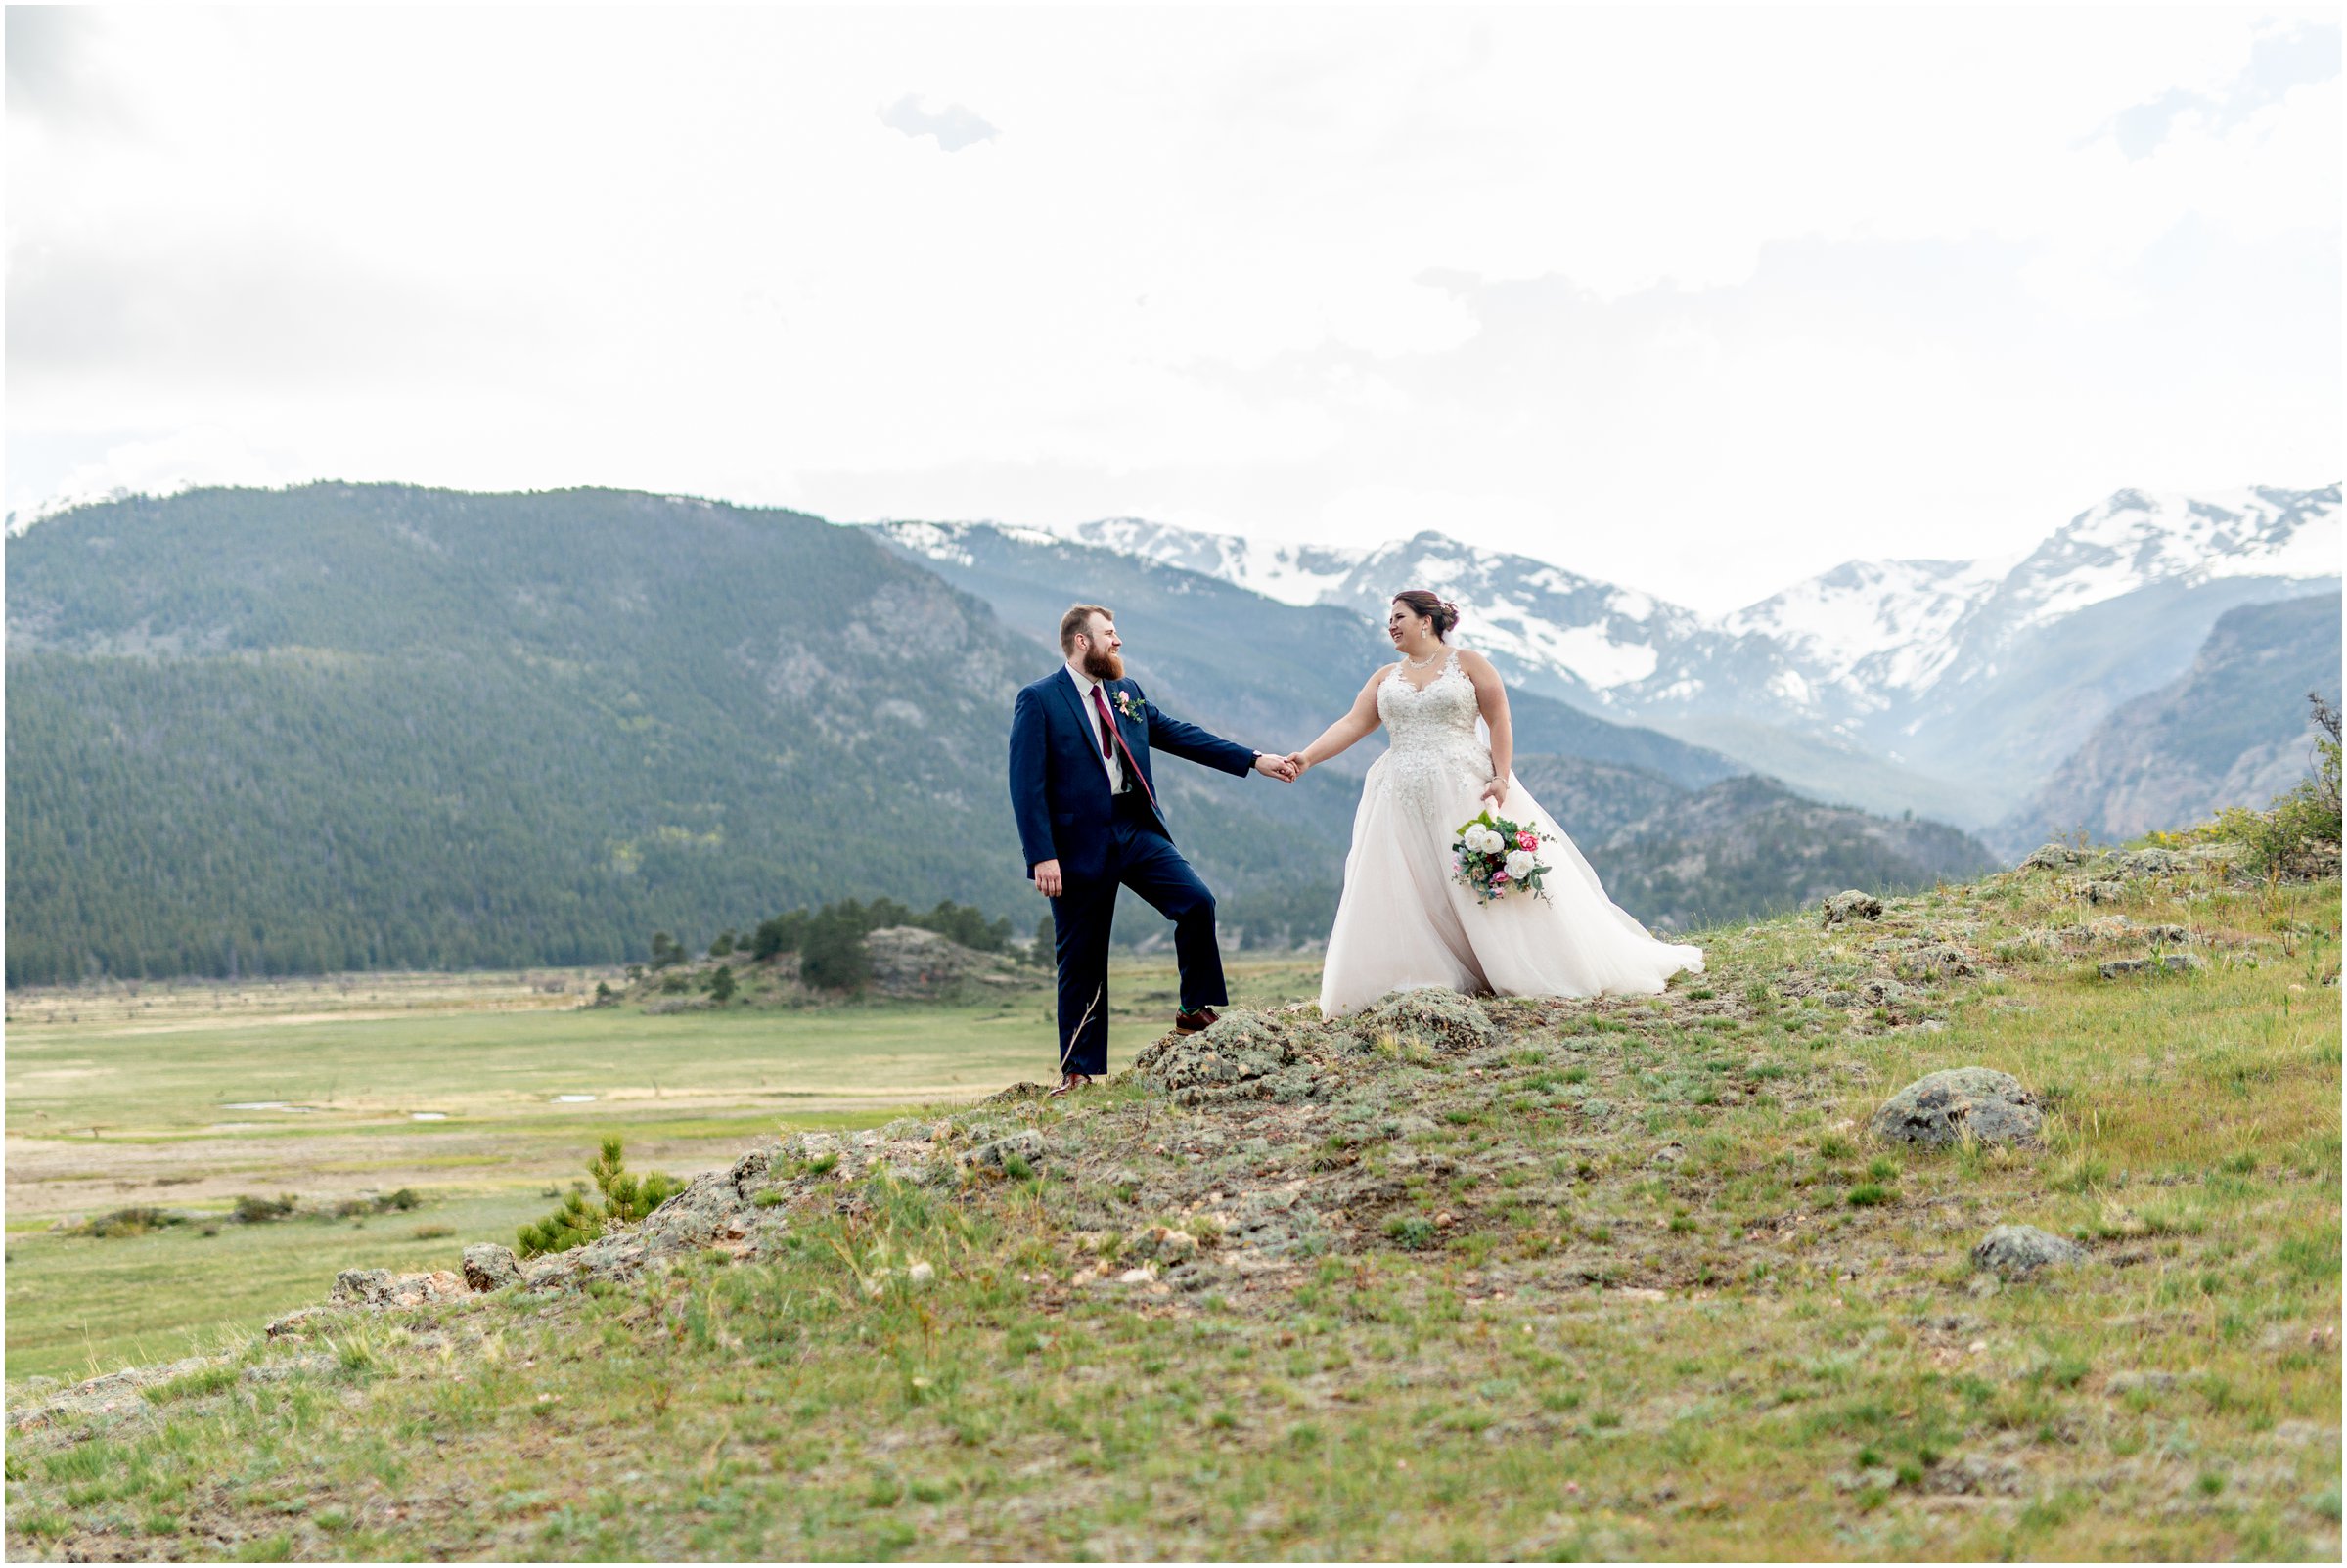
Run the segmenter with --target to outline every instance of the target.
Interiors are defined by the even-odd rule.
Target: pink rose
[[[1509,880],[1508,874],[1505,870],[1493,872],[1491,879],[1495,886]]]
[[[1520,830],[1516,835],[1517,846],[1521,849],[1528,851],[1536,850],[1538,846],[1537,836],[1529,830]]]

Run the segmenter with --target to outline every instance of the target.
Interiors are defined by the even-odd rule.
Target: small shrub
[[[1896,1194],[1894,1190],[1881,1185],[1870,1182],[1858,1186],[1851,1189],[1847,1196],[1849,1206],[1858,1207],[1883,1205],[1895,1200]]]
[[[146,1206],[132,1206],[93,1218],[81,1225],[68,1230],[63,1233],[101,1238],[122,1238],[147,1234],[158,1230],[186,1223],[186,1217],[163,1209]]]
[[[534,1225],[519,1229],[519,1255],[526,1259],[575,1248],[593,1240],[613,1225],[638,1222],[684,1187],[684,1184],[659,1172],[637,1177],[625,1171],[621,1139],[615,1136],[604,1139],[599,1155],[587,1168],[603,1197],[600,1207],[588,1197],[584,1186],[575,1186],[556,1211]]]
[[[237,1223],[248,1224],[268,1223],[288,1218],[295,1212],[296,1200],[293,1194],[284,1194],[274,1200],[247,1194],[238,1196],[234,1202],[232,1217]]]
[[[1429,1218],[1420,1215],[1397,1215],[1389,1216],[1384,1227],[1384,1232],[1387,1237],[1406,1249],[1417,1250],[1432,1245],[1436,1235],[1436,1228]]]

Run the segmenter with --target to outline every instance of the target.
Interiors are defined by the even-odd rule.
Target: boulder
[[[1860,919],[1873,920],[1880,918],[1883,912],[1881,900],[1859,890],[1851,889],[1829,896],[1824,903],[1824,924],[1828,927]]]
[[[1974,1267],[2010,1278],[2026,1277],[2047,1267],[2071,1265],[2085,1261],[2088,1255],[2079,1245],[2031,1226],[2001,1225],[1993,1229],[1970,1252]]]
[[[1968,1136],[1988,1144],[2035,1145],[2043,1133],[2043,1117],[2034,1095],[2009,1074],[1977,1066],[1937,1071],[1904,1088],[1881,1106],[1870,1121],[1870,1132],[1886,1141],[1936,1149]]]
[[[2074,865],[2084,858],[2082,852],[2068,845],[2056,842],[2049,842],[2031,853],[2019,863],[2022,869],[2059,869]]]
[[[2080,890],[2089,903],[2097,905],[2109,905],[2123,903],[2128,895],[2126,885],[2123,881],[2112,879],[2090,881]]]
[[[2154,847],[2135,851],[2119,856],[2116,865],[2120,876],[2134,878],[2172,874],[2186,868],[2187,863],[2184,857],[2166,849]]]
[[[2190,953],[2173,953],[2151,957],[2121,959],[2102,962],[2098,966],[2099,975],[2105,980],[2155,974],[2198,972],[2206,967],[2204,961]]]
[[[1016,1159],[1031,1168],[1046,1157],[1048,1150],[1045,1139],[1039,1131],[1025,1130],[984,1143],[971,1149],[963,1162],[968,1168],[1007,1170],[1011,1161]]]
[[[461,1267],[465,1280],[472,1289],[483,1292],[497,1289],[519,1281],[521,1277],[517,1258],[511,1249],[495,1243],[474,1243],[463,1248]]]
[[[1907,955],[1899,964],[1900,972],[1912,979],[1928,981],[1965,976],[1974,972],[1970,957],[1963,948],[1949,943],[1925,944]]]
[[[465,1279],[449,1271],[395,1276],[385,1269],[356,1269],[339,1271],[329,1297],[330,1304],[378,1308],[413,1307],[428,1303],[457,1299],[471,1293]]]
[[[1187,1035],[1168,1034],[1142,1051],[1131,1069],[1139,1081],[1185,1103],[1202,1103],[1266,1078],[1297,1060],[1297,1053],[1285,1024],[1273,1016],[1248,1009],[1235,1009],[1223,1014],[1209,1028]]]
[[[1198,1249],[1196,1238],[1189,1232],[1159,1225],[1147,1228],[1128,1237],[1122,1250],[1125,1255],[1138,1260],[1152,1261],[1170,1265],[1187,1261],[1196,1256]]]
[[[1418,1043],[1444,1054],[1460,1054],[1488,1049],[1502,1042],[1502,1032],[1475,1001],[1458,992],[1439,988],[1424,988],[1390,994],[1348,1022],[1347,1027],[1372,1040],[1390,1036],[1399,1044]]]

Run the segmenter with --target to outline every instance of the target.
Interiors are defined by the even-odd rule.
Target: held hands
[[[1254,760],[1253,766],[1255,771],[1286,783],[1292,783],[1302,770],[1297,758],[1258,754]]]

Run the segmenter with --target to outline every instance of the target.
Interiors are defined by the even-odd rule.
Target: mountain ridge
[[[1819,741],[1856,745],[1877,762],[1923,776],[1911,786],[1875,769],[1852,802],[1873,810],[1929,809],[1975,827],[1997,819],[2035,787],[2108,708],[2180,673],[2216,618],[2234,605],[2294,596],[2339,580],[2340,487],[2297,491],[2264,486],[2197,493],[2120,490],[2074,515],[2026,552],[1975,560],[1852,560],[1727,614],[1713,617],[1532,558],[1472,547],[1433,532],[1361,549],[1280,545],[1193,532],[1127,517],[1072,525],[1062,534],[1184,565],[1290,603],[1336,604],[1378,618],[1386,596],[1402,587],[1427,586],[1458,600],[1467,614],[1462,635],[1491,656],[1512,683],[1593,712],[1690,736],[1708,718],[1734,723],[1755,737],[1739,759],[1824,797],[1852,784],[1849,771],[1816,750]],[[2025,734],[2003,722],[2043,691]]]
[[[786,511],[593,488],[506,495],[331,482],[286,490],[204,489],[80,508],[8,540],[8,982],[83,978],[608,963],[642,957],[654,929],[696,942],[785,909],[885,892],[922,906],[946,898],[1031,926],[1043,908],[1020,874],[1001,751],[1012,693],[1052,666],[1065,585],[1006,568],[993,591],[1022,594],[1009,615],[866,530]],[[1086,575],[1124,563],[1135,674],[1174,710],[1267,751],[1304,743],[1391,651],[1350,612],[1285,607],[1194,573],[1084,558]],[[1181,766],[1161,781],[1179,839],[1218,894],[1226,932],[1255,944],[1317,937],[1332,909],[1359,784],[1332,767],[1286,787]],[[1739,771],[1719,753],[1527,694],[1517,706],[1525,755],[1582,749],[1696,791]],[[1636,884],[1636,844],[1600,870]]]

